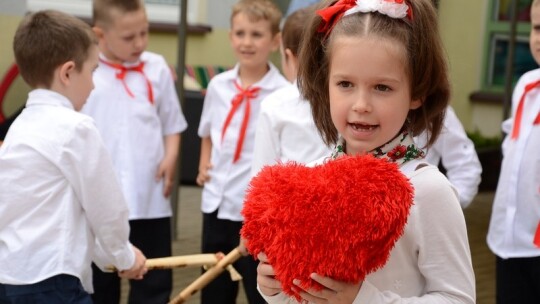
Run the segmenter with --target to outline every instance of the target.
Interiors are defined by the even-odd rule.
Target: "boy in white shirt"
[[[196,180],[199,185],[204,185],[202,196],[203,228],[202,251],[206,253],[222,252],[227,253],[240,244],[239,233],[243,219],[240,213],[243,206],[244,193],[250,180],[255,131],[261,100],[277,89],[289,83],[268,60],[270,54],[278,49],[280,40],[279,29],[281,13],[274,3],[268,0],[254,1],[242,0],[235,4],[232,10],[230,40],[238,62],[233,69],[215,76],[209,84],[203,107],[198,133],[202,139],[199,172]],[[231,281],[227,274],[223,274],[201,291],[201,304],[235,303],[239,284]],[[243,257],[233,266],[243,275],[243,282],[249,303],[265,303],[256,289],[256,263],[253,257]]]
[[[503,157],[499,179],[494,199],[487,238],[487,243],[490,249],[496,256],[496,304],[518,303],[523,304],[539,304],[540,294],[540,149],[540,69],[536,68],[522,75],[514,88],[512,99],[512,116],[502,123],[502,130],[507,134],[502,143]],[[540,64],[540,0],[533,0],[531,6],[530,51],[536,63]]]
[[[97,66],[98,52],[95,38],[89,26],[80,20],[60,12],[44,11],[26,16],[16,31],[13,46],[16,60],[23,78],[33,89],[29,94],[26,107],[12,125],[0,150],[0,242],[0,303],[92,303],[89,294],[92,290],[90,265],[92,260],[102,267],[110,263],[122,270],[119,276],[141,279],[146,271],[144,255],[129,242],[128,210],[113,170],[111,161],[91,118],[78,113],[93,87],[92,74]]]
[[[451,106],[447,106],[446,113],[443,123],[443,128],[438,138],[429,149],[425,149],[426,153],[425,159],[431,164],[438,166],[442,161],[442,165],[446,170],[446,175],[449,180],[457,190],[461,206],[465,208],[469,206],[478,192],[478,187],[481,181],[482,166],[481,165],[473,143],[468,137],[460,121]],[[425,132],[414,138],[416,144],[422,148],[426,146],[428,133],[427,135]]]
[[[315,10],[313,6],[305,8],[298,9],[286,18],[281,34],[283,39],[280,48],[282,69],[288,80],[292,83],[272,93],[261,102],[261,108],[256,129],[252,168],[251,172],[254,177],[264,165],[270,165],[280,162],[294,161],[302,163],[308,163],[330,154],[331,150],[323,141],[314,123],[310,103],[301,97],[296,81],[298,68],[298,55],[300,42],[305,25]]]
[[[99,40],[100,53],[99,66],[93,77],[96,86],[82,112],[94,118],[108,150],[128,204],[131,231],[130,240],[145,252],[148,258],[166,257],[172,255],[171,217],[172,207],[168,197],[172,191],[180,140],[180,133],[188,127],[180,108],[171,70],[162,56],[145,50],[148,43],[149,25],[143,0],[94,0],[93,5],[94,30]],[[172,270],[153,270],[141,281],[130,281],[129,303],[165,303],[169,301],[172,285]],[[94,277],[95,292],[93,296],[94,303],[119,303],[121,292],[119,279],[113,275],[95,270]]]

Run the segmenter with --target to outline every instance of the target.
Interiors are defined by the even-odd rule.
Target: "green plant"
[[[478,131],[480,130],[476,130],[473,132],[467,132],[468,137],[472,140],[474,144],[476,149],[484,148],[499,147],[500,147],[502,142],[502,138],[499,136],[487,137],[483,135]]]

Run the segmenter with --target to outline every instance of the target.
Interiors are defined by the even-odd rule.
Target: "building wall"
[[[500,134],[500,125],[502,118],[502,105],[472,104],[468,98],[471,93],[480,89],[482,72],[484,28],[487,16],[488,0],[454,0],[450,1],[440,1],[439,8],[440,27],[443,40],[448,56],[451,80],[453,85],[452,105],[467,130],[471,131],[478,130],[484,135],[491,136]],[[188,35],[186,49],[186,63],[194,65],[209,65],[232,66],[236,62],[230,46],[228,37],[229,31],[231,7],[237,0],[199,0],[197,10],[198,22],[210,25],[212,29],[210,33]],[[26,10],[26,1],[0,0],[0,55],[0,75],[14,62],[11,47],[12,37],[18,23]],[[176,33],[167,33],[151,32],[148,50],[163,54],[170,64],[176,65],[178,53],[178,42]],[[9,101],[4,107],[4,111],[8,114],[19,106],[16,101],[20,100],[25,101],[27,88],[19,78],[8,94]],[[279,60],[279,54],[272,55],[272,61],[277,64]]]
[[[12,48],[12,42],[14,33],[26,10],[26,0],[20,0],[16,1],[10,0],[0,0],[0,77],[4,77],[5,72],[9,69],[14,62],[14,58]],[[23,104],[26,99],[26,95],[29,89],[27,85],[18,77],[9,90],[5,98],[5,102],[3,110],[6,115],[9,115],[14,112]]]
[[[484,58],[483,49],[484,30],[488,13],[488,0],[453,0],[451,1],[440,1],[439,8],[440,25],[443,41],[448,54],[451,80],[453,85],[453,95],[451,103],[466,129],[470,131],[478,130],[485,136],[495,136],[500,134],[500,124],[502,120],[502,106],[473,103],[469,100],[469,95],[473,92],[481,89],[482,65]]]

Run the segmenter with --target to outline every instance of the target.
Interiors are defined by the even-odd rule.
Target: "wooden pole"
[[[242,255],[239,249],[235,248],[222,259],[214,266],[209,269],[187,287],[183,290],[174,298],[168,304],[176,304],[185,303],[189,298],[200,290],[213,280],[229,267],[229,266],[242,257]]]
[[[181,109],[184,109],[185,94],[184,85],[185,53],[185,47],[187,38],[187,0],[180,0],[179,10],[178,33],[177,37],[178,41],[177,50],[178,48],[176,73],[177,75],[176,88],[178,95]],[[172,239],[175,240],[178,233],[177,228],[179,208],[178,209],[180,190],[181,155],[182,139],[180,143],[176,169],[170,201],[173,212],[173,217],[171,223],[171,231]]]

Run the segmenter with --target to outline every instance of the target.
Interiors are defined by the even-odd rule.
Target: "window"
[[[485,58],[483,84],[483,89],[487,91],[492,91],[499,92],[503,91],[505,85],[506,69],[506,64],[508,55],[509,45],[511,10],[512,0],[496,0],[491,2],[490,12],[492,12],[488,21],[485,42]],[[516,39],[514,49],[514,60],[513,83],[515,84],[521,75],[527,71],[537,68],[538,66],[530,53],[529,46],[530,20],[530,14],[531,0],[518,0],[517,11],[517,16]]]
[[[35,11],[45,9],[55,9],[78,16],[79,17],[91,18],[91,8],[92,0],[27,0],[27,7],[29,11]],[[165,23],[173,24],[178,23],[179,17],[179,6],[180,0],[145,0],[146,8],[150,22]],[[202,20],[198,20],[198,10],[200,0],[188,0],[187,19],[188,23],[201,23]]]

